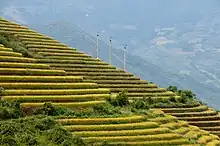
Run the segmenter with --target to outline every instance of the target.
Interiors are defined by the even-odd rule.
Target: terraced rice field
[[[104,140],[110,145],[124,145],[122,146],[131,145],[144,145],[148,146],[171,145],[190,145],[194,146],[201,145],[212,145],[216,143],[220,143],[219,138],[220,137],[210,134],[206,131],[201,130],[197,127],[193,126],[189,126],[187,122],[179,121],[174,117],[168,116],[153,118],[149,118],[142,116],[132,116],[128,117],[108,118],[102,118],[70,119],[57,119],[57,122],[61,123],[65,129],[70,130],[74,135],[81,136],[88,143],[94,143],[94,145],[101,145]],[[190,137],[193,141],[189,141]]]
[[[157,85],[148,83],[131,74],[94,58],[58,42],[49,37],[40,34],[14,23],[4,20],[0,20],[0,32],[6,32],[14,35],[27,46],[28,50],[37,54],[37,59],[21,57],[21,54],[13,52],[12,48],[6,48],[0,45],[0,86],[5,88],[2,98],[3,100],[22,99],[24,107],[36,107],[41,105],[46,101],[51,101],[56,105],[63,105],[69,107],[82,107],[97,104],[102,104],[104,97],[109,96],[109,93],[118,93],[124,89],[128,91],[129,98],[142,98],[143,96],[157,98],[168,98],[176,94],[166,91],[165,88],[159,88]],[[186,145],[190,144],[189,140],[184,137],[196,135],[199,137],[197,141],[206,145],[218,145],[219,141],[211,139],[216,136],[198,135],[207,132],[203,131],[198,132],[194,126],[194,130],[188,129],[182,123],[172,122],[160,124],[156,121],[148,121],[124,122],[120,124],[111,123],[114,119],[108,124],[103,124],[103,121],[98,123],[89,121],[89,124],[85,123],[82,118],[80,123],[74,123],[74,119],[67,122],[66,119],[60,121],[67,129],[78,135],[82,135],[86,141],[92,142],[97,138],[97,146],[103,139],[113,144],[122,145],[158,145],[179,144]],[[219,114],[214,110],[202,105],[191,105],[193,106],[180,107],[160,108],[166,113],[177,117],[181,120],[187,120],[189,124],[197,126],[214,134],[220,135],[220,128]],[[156,128],[169,128],[160,130],[157,136],[152,131]],[[162,133],[167,130],[169,134]]]
[[[46,102],[51,102],[56,105],[63,105],[71,108],[74,107],[84,107],[103,103],[105,98],[110,96],[110,89],[98,88],[98,84],[84,81],[82,77],[78,76],[66,76],[66,71],[57,69],[51,69],[50,65],[37,63],[35,59],[22,57],[22,54],[13,52],[12,48],[6,48],[1,43],[0,48],[0,86],[4,89],[1,94],[1,100],[22,100],[22,105],[24,108],[31,107],[36,107],[40,106]]]
[[[177,107],[173,108],[172,107],[168,108],[159,108],[162,110],[166,113],[172,115],[176,117],[180,120],[183,120],[188,121],[189,124],[197,126],[204,130],[208,131],[213,134],[220,136],[220,116],[218,112],[204,105],[193,105],[188,107],[182,108]]]
[[[91,82],[98,83],[99,88],[109,88],[112,93],[118,93],[123,90],[127,90],[129,98],[142,98],[143,96],[148,97],[159,98],[157,97],[164,98],[168,98],[171,96],[175,96],[175,94],[171,92],[166,92],[165,88],[158,88],[157,85],[148,83],[147,81],[141,80],[130,73],[124,71],[94,58],[69,47],[56,41],[51,38],[42,35],[19,25],[12,23],[8,22],[10,27],[7,27],[6,21],[0,21],[0,27],[1,25],[0,31],[6,31],[14,35],[25,44],[28,50],[37,54],[37,58],[36,59],[37,63],[41,63],[49,65],[52,69],[65,70],[67,75],[72,76],[82,76],[86,81]]]

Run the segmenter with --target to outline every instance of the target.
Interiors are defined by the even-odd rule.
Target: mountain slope
[[[2,92],[2,99],[5,100],[22,99],[22,102],[31,101],[40,103],[22,103],[22,106],[30,108],[45,105],[44,102],[50,101],[54,105],[58,106],[61,105],[73,108],[79,108],[79,105],[83,107],[90,107],[98,102],[102,105],[107,102],[114,106],[127,106],[132,107],[131,112],[136,112],[140,114],[136,109],[142,109],[144,113],[150,108],[158,108],[169,114],[177,116],[181,120],[189,121],[190,124],[195,125],[214,134],[220,135],[219,129],[220,121],[219,113],[205,105],[196,99],[194,94],[190,91],[181,91],[174,88],[172,89],[158,88],[156,84],[141,80],[130,73],[117,68],[99,60],[80,52],[46,36],[38,33],[26,27],[1,19],[0,27],[1,33],[4,37],[2,41],[3,45],[10,45],[4,40],[8,37],[8,41],[13,41],[19,45],[15,46],[13,44],[13,50],[16,50],[24,55],[29,54],[29,58],[22,58],[20,53],[11,53],[12,49],[3,47],[1,54],[1,61],[5,61],[9,60],[14,62],[19,61],[43,63],[50,65],[50,69],[62,69],[61,71],[62,75],[73,76],[83,76],[77,79],[85,79],[85,83],[47,83],[48,80],[53,81],[54,77],[48,79],[47,77],[42,78],[38,77],[45,83],[24,82],[26,83],[17,83],[11,84],[6,81],[17,81],[26,79],[26,81],[36,81],[37,77],[23,76],[15,77],[7,76],[9,74],[42,74],[42,70],[3,68],[0,73],[6,76],[2,77],[3,81],[0,84],[7,93]],[[86,94],[88,90],[68,91],[66,90],[72,88],[76,89],[80,88],[109,88],[111,93],[120,93],[114,98],[109,97],[109,90],[103,90],[108,94],[94,96],[82,95],[80,94]],[[94,97],[101,100],[96,102],[71,102],[80,100],[78,101],[90,100]],[[102,109],[108,107],[96,107],[96,110],[100,110],[109,113],[107,109]],[[47,75],[55,72],[57,74],[58,70],[46,70]],[[28,90],[10,91],[6,90],[11,88],[20,89],[30,89]],[[34,90],[32,89],[41,89],[54,88],[55,90]],[[37,95],[38,96],[18,96],[23,94]],[[56,77],[62,82],[64,78]],[[17,56],[21,57],[10,57],[10,55]],[[94,91],[89,90],[89,93],[94,93]],[[28,64],[28,66],[34,66],[34,64]],[[120,92],[127,89],[127,92]],[[133,139],[138,140],[139,136]],[[13,94],[17,96],[7,96]],[[106,101],[102,99],[108,97]],[[69,95],[74,93],[78,96],[73,95]],[[21,65],[16,64],[19,68]],[[56,90],[57,89],[66,89],[64,90]],[[39,96],[39,95],[46,95],[47,96]],[[6,61],[6,68],[8,63]],[[62,95],[67,94],[68,96]]]
[[[128,2],[124,0],[120,1],[114,0],[110,2],[97,2],[85,0],[81,1],[65,1],[65,3],[57,3],[54,1],[37,1],[33,3],[25,0],[5,2],[6,4],[1,11],[2,15],[11,20],[15,20],[20,23],[25,24],[39,31],[49,35],[63,42],[80,49],[86,53],[91,54],[95,57],[95,39],[84,35],[87,31],[91,36],[95,36],[96,32],[100,32],[100,37],[104,41],[101,46],[101,58],[108,61],[108,49],[107,40],[109,36],[113,36],[115,49],[114,53],[118,56],[113,63],[122,69],[122,60],[122,53],[123,44],[128,44],[128,65],[128,70],[140,76],[144,79],[149,79],[162,86],[175,85],[182,88],[189,88],[196,92],[198,97],[218,109],[219,82],[218,57],[218,41],[219,9],[220,5],[218,0],[204,1],[199,0],[191,1],[187,0],[177,1],[172,0],[165,2],[160,0],[154,1],[141,0],[137,2]]]

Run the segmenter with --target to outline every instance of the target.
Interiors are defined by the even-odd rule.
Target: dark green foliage
[[[0,100],[2,100],[2,94],[4,90],[4,88],[0,86]]]
[[[78,137],[74,137],[71,133],[60,127],[52,118],[43,116],[33,116],[35,117],[22,118],[14,120],[0,121],[0,145],[24,146],[51,145],[67,146],[80,145],[78,146],[84,145],[83,141]]]
[[[80,137],[75,137],[70,133],[58,125],[52,117],[48,117],[52,115],[67,114],[74,114],[70,110],[65,108],[52,106],[50,103],[45,103],[45,105],[34,114],[41,114],[30,117],[21,117],[25,115],[23,115],[20,108],[20,103],[16,101],[9,101],[11,102],[4,101],[0,101],[0,145],[5,146],[37,146],[42,145],[59,146],[72,146],[77,145],[81,146],[85,145]]]
[[[199,102],[198,99],[197,99],[195,94],[190,90],[177,90],[179,89],[175,86],[170,86],[166,89],[169,91],[175,92],[179,97],[180,95],[180,98],[176,101],[174,101],[173,97],[172,100],[170,97],[170,100],[171,102],[176,102],[184,104],[189,104]]]
[[[36,115],[54,116],[59,117],[74,117],[78,118],[83,117],[91,117],[108,116],[112,116],[121,114],[120,109],[119,107],[115,107],[108,103],[107,103],[100,105],[96,105],[91,108],[87,109],[79,110],[74,110],[64,107],[58,106],[54,106],[50,103],[45,103],[42,107],[36,110],[35,110],[33,114]]]
[[[88,117],[92,115],[91,111],[85,111],[87,110],[79,111],[75,111],[65,107],[59,106],[55,106],[50,103],[45,103],[43,106],[37,109],[33,112],[34,115],[38,115],[55,116],[63,116],[80,117]]]
[[[77,136],[74,136],[74,138],[72,138],[72,134],[67,131],[64,129],[58,126],[56,126],[56,127],[48,131],[47,134],[49,138],[49,140],[50,140],[54,143],[59,145],[66,146],[74,144],[83,145],[81,146],[85,145],[81,138]]]
[[[13,118],[17,118],[23,115],[22,114],[20,107],[20,102],[16,101],[7,102],[7,101],[0,100],[0,120],[4,120]]]
[[[186,103],[188,100],[186,96],[182,96],[177,100],[181,103]]]
[[[155,103],[154,99],[151,97],[145,98],[144,96],[143,100],[145,101],[150,105]]]
[[[171,91],[175,93],[177,92],[177,87],[175,86],[169,86],[167,89],[167,91]]]
[[[98,105],[93,106],[93,109],[97,116],[98,115],[111,115],[120,114],[120,112],[119,108],[115,107],[114,107],[111,105],[107,103],[106,104]]]
[[[19,116],[14,112],[15,110],[11,108],[4,107],[0,107],[0,119],[3,120],[14,118],[18,118]]]
[[[35,122],[33,126],[37,129],[42,130],[48,130],[52,128],[56,123],[52,118],[45,118],[40,120],[36,122]]]
[[[2,135],[0,138],[2,138],[0,140],[0,144],[4,145],[5,146],[16,146],[17,144],[16,140],[11,136],[10,135],[6,136]]]
[[[59,115],[55,107],[50,103],[45,103],[41,108],[37,109],[34,113],[35,115],[39,114],[51,116],[55,116]]]
[[[173,96],[172,95],[169,99],[170,102],[177,102],[177,99]]]
[[[184,98],[185,99],[181,99],[184,101],[190,99],[196,99],[196,95],[190,90],[177,90],[179,89],[175,86],[169,86],[167,89],[167,91],[171,91]]]
[[[149,106],[151,102],[149,104],[149,98],[143,98],[142,100],[138,99],[135,99],[131,104],[132,107],[138,109],[149,109]]]
[[[4,88],[0,86],[0,97],[1,95],[4,90]]]
[[[33,146],[37,146],[38,144],[37,138],[32,135],[24,133],[25,134],[21,134],[20,137],[21,143],[26,143],[28,145]]]
[[[135,109],[132,110],[135,111],[138,109],[142,109],[147,110],[151,107],[154,107],[154,105],[159,103],[162,102],[158,99],[157,103],[153,98],[149,97],[145,98],[147,97],[143,97],[142,99],[134,99],[132,103],[131,102],[131,107]]]
[[[0,33],[0,44],[2,44],[6,47],[11,48],[16,52],[20,53],[25,57],[33,57],[34,55],[34,54],[29,52],[26,48],[24,44],[21,43],[21,41],[18,41],[20,40],[11,34],[7,33]]]
[[[194,99],[189,98],[186,96],[181,96],[180,98],[176,98],[173,96],[171,96],[168,100],[166,99],[160,98],[154,99],[150,97],[146,98],[145,97],[141,99],[134,99],[132,103],[131,102],[132,112],[136,112],[137,109],[142,109],[157,108],[155,107],[159,108],[176,107],[187,107],[197,105],[199,104],[199,102],[193,98]]]
[[[182,90],[181,95],[187,98],[191,99],[195,99],[196,97],[196,95],[190,90]]]
[[[127,93],[124,89],[123,91],[119,93],[116,97],[117,98],[108,98],[107,100],[111,105],[116,106],[120,106],[121,107],[129,105],[129,101],[127,95]]]

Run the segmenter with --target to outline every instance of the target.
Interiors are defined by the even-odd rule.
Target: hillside
[[[7,133],[7,127],[11,127],[15,122],[18,129],[22,129],[22,123],[27,124],[23,132],[29,132],[26,129],[32,129],[29,133],[35,138],[36,145],[43,145],[42,140],[48,141],[48,145],[52,144],[63,145],[79,145],[83,143],[87,145],[159,145],[216,145],[220,144],[220,138],[216,135],[220,135],[218,127],[220,123],[218,112],[197,101],[194,95],[188,91],[180,91],[172,87],[168,89],[159,87],[155,84],[142,80],[130,73],[117,68],[107,63],[91,57],[79,51],[49,37],[36,32],[23,26],[8,21],[4,19],[0,19],[0,61],[1,113],[1,138],[2,145],[6,145],[10,142],[9,137],[18,145],[23,141],[28,143],[28,137],[20,138],[17,136],[20,130]],[[49,126],[41,129],[41,127],[32,125],[33,120],[40,124],[40,126]],[[61,135],[57,136],[55,132],[64,133],[63,138]],[[15,105],[12,104],[14,100],[19,103]],[[43,120],[39,120],[39,116],[43,116]],[[53,123],[48,125],[47,121]],[[69,136],[71,131],[73,137]],[[65,137],[70,141],[65,141]]]
[[[56,2],[41,0],[35,2],[31,2],[26,0],[14,1],[2,0],[2,10],[0,7],[0,14],[10,20],[18,22],[45,34],[52,36],[56,39],[71,46],[75,47],[87,54],[95,56],[95,36],[97,32],[101,32],[100,37],[103,41],[100,46],[100,58],[108,62],[110,58],[104,53],[108,47],[108,37],[112,35],[114,44],[114,51],[115,56],[113,60],[113,65],[122,68],[123,49],[123,44],[128,44],[128,50],[127,65],[128,71],[133,73],[145,80],[149,79],[164,87],[171,84],[184,89],[190,88],[198,95],[200,99],[204,101],[214,108],[218,108],[218,102],[213,102],[218,99],[219,86],[215,76],[218,75],[218,70],[210,70],[208,65],[197,68],[199,58],[207,59],[212,53],[209,51],[190,57],[185,53],[178,53],[182,49],[192,49],[193,45],[188,44],[191,38],[183,34],[193,34],[195,38],[197,33],[194,33],[194,29],[197,27],[196,23],[204,25],[204,30],[201,35],[202,39],[209,31],[205,28],[208,26],[213,26],[213,24],[207,25],[205,21],[200,21],[206,17],[211,19],[207,22],[212,22],[213,14],[219,10],[219,2],[216,0],[207,1],[194,0],[196,1],[181,0],[181,2],[171,1],[164,3],[159,0],[155,1],[151,1],[141,0],[137,2],[128,2],[124,0],[111,2],[95,2],[87,0],[75,1],[67,1],[61,4]],[[179,42],[176,47],[169,46],[161,47],[151,43],[159,37],[157,35],[167,38],[173,40],[169,37],[175,36],[174,41]],[[184,64],[184,69],[181,68],[183,60],[192,67],[186,67]],[[216,86],[208,86],[210,82]],[[170,36],[168,31],[174,31]],[[128,9],[120,9],[120,7],[125,7]],[[134,5],[137,9],[131,9]],[[210,40],[216,39],[213,36]],[[162,64],[166,60],[166,65]],[[131,17],[127,18],[128,13]],[[214,45],[208,44],[209,47]],[[156,32],[161,29],[161,32]],[[176,61],[179,60],[180,64]],[[211,62],[216,61],[210,60]]]
[[[0,142],[1,146],[14,145],[28,145],[33,146],[31,145],[66,146],[115,145],[136,145],[157,146],[164,145],[168,146],[172,145],[193,146],[205,145],[209,146],[218,145],[220,141],[218,136],[210,134],[206,131],[202,130],[195,126],[191,126],[187,122],[179,121],[174,117],[165,115],[160,111],[146,111],[143,113],[138,115],[138,111],[134,112],[129,112],[128,107],[112,107],[107,104],[103,106],[96,106],[88,110],[76,111],[78,110],[72,110],[62,107],[54,107],[47,103],[41,108],[35,111],[33,116],[27,116],[19,107],[17,103],[1,101],[0,109],[2,110],[0,116],[0,127],[1,131]],[[106,117],[108,113],[112,117]],[[101,109],[105,106],[105,110]],[[127,112],[125,115],[125,108]]]
[[[131,65],[128,70],[146,80],[150,79],[161,86],[175,85],[184,89],[190,88],[198,95],[200,99],[204,101],[213,107],[218,108],[219,106],[217,101],[219,93],[219,71],[217,67],[218,63],[218,51],[219,9],[219,0],[214,0],[206,1],[196,0],[192,1],[188,0],[181,0],[177,2],[173,0],[166,2],[159,0],[142,0],[131,2],[124,0],[107,2],[83,0],[79,1],[69,0],[61,4],[57,2],[41,0],[34,2],[26,0],[14,1],[2,0],[0,13],[4,17],[28,26],[38,31],[54,37],[62,42],[91,54],[95,52],[94,47],[96,43],[91,43],[89,36],[84,37],[82,30],[87,33],[91,34],[91,36],[95,36],[97,32],[101,32],[100,37],[106,43],[100,50],[106,50],[108,43],[108,37],[112,36],[114,40],[115,53],[120,59],[122,52],[123,44],[128,44],[128,61]],[[122,63],[114,57],[117,62],[113,64],[122,67]],[[101,58],[108,62],[108,58],[104,53]],[[138,64],[137,59],[143,64]],[[163,43],[155,43],[157,40]],[[133,9],[134,5],[137,8]],[[166,63],[164,66],[164,60]],[[131,17],[126,17],[128,15]]]

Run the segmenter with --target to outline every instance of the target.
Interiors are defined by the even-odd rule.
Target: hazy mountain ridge
[[[200,21],[196,23],[196,27],[192,25],[192,26],[187,29],[181,29],[186,24],[180,24],[175,26],[175,28],[169,30],[161,28],[155,32],[155,38],[148,42],[148,52],[146,52],[146,49],[138,50],[137,54],[141,54],[144,59],[153,61],[156,65],[160,65],[163,70],[169,70],[175,73],[180,76],[185,75],[187,80],[181,82],[189,87],[187,88],[191,88],[198,93],[199,93],[200,97],[206,98],[210,97],[214,99],[218,98],[220,87],[220,76],[218,67],[220,54],[218,49],[219,44],[218,40],[220,39],[219,33],[220,27],[220,17],[219,13],[214,13],[213,15],[205,17]],[[200,84],[200,88],[195,88],[195,82],[190,81],[189,78],[193,78],[195,80]],[[148,54],[152,54],[146,57],[144,57]],[[201,93],[203,89],[203,95]],[[212,86],[208,88],[208,86]]]

